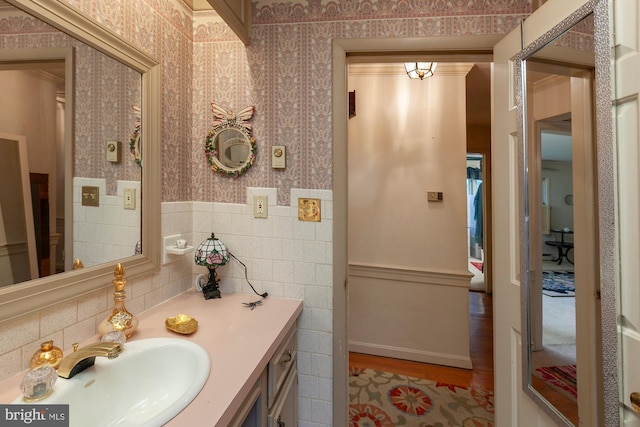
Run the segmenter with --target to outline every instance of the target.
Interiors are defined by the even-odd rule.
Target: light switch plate
[[[321,222],[321,203],[320,199],[308,198],[298,198],[298,218],[300,221]]]
[[[286,147],[282,145],[275,145],[271,147],[272,153],[272,168],[277,169],[286,169]]]
[[[441,192],[433,192],[429,191],[431,192],[427,192],[427,200],[430,202],[442,202],[443,200],[443,193]]]
[[[99,207],[99,187],[93,186],[82,186],[81,191],[82,191],[81,196],[81,205],[86,206]]]
[[[106,159],[107,161],[116,163],[120,162],[121,150],[121,141],[106,141]]]

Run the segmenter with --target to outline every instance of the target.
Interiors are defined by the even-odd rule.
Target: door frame
[[[394,55],[394,62],[402,62],[405,58],[415,60],[416,55],[428,54],[432,58],[440,54],[446,55],[448,62],[481,62],[473,59],[474,55],[486,62],[488,55],[492,55],[493,47],[504,35],[491,35],[489,36],[456,36],[429,38],[381,38],[359,39],[334,39],[332,49],[332,97],[333,101],[332,118],[333,190],[333,372],[333,425],[343,425],[348,416],[348,303],[347,299],[348,255],[348,155],[348,125],[347,55],[354,54],[373,56],[387,56]]]

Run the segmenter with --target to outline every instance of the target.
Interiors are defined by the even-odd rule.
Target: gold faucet
[[[64,357],[57,370],[58,376],[68,379],[87,368],[93,365],[97,356],[102,357],[106,357],[110,359],[116,358],[122,352],[123,348],[119,343],[111,342],[97,342],[89,345],[82,348],[78,348],[78,344],[74,344],[72,353]]]

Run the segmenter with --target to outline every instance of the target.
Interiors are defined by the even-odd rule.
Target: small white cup
[[[184,239],[178,239],[176,242],[176,247],[180,249],[182,249],[186,248],[187,244],[187,241]]]

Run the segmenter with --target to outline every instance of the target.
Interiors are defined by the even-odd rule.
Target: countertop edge
[[[238,394],[237,393],[232,402],[227,408],[219,420],[214,427],[226,427],[233,418],[253,387],[255,383],[260,377],[262,373],[279,347],[284,341],[292,327],[295,325],[299,316],[302,311],[302,302],[287,323],[286,323],[269,349],[263,356],[260,362],[255,368],[250,376],[247,380]]]

